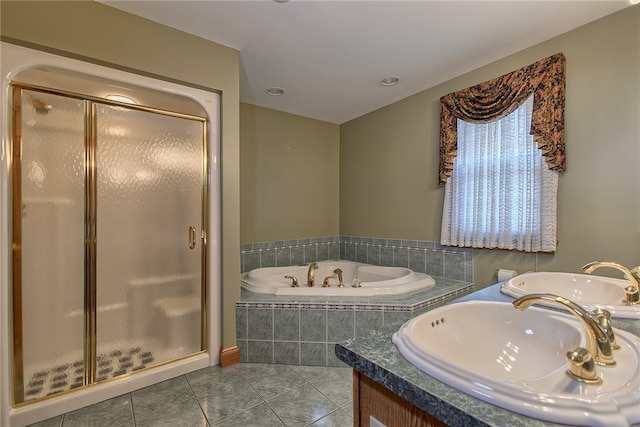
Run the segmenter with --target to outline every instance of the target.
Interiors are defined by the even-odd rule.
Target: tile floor
[[[31,427],[161,427],[165,426],[178,427],[248,426],[265,427],[287,426],[342,427],[352,426],[352,370],[346,367],[327,367],[242,363],[222,369],[218,366],[206,368],[50,419],[32,425]]]

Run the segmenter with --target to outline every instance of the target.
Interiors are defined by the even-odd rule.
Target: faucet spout
[[[315,282],[315,270],[319,268],[317,262],[313,262],[309,264],[307,278],[307,286],[311,287],[314,286]]]
[[[595,261],[587,264],[582,267],[582,269],[585,273],[590,274],[595,270],[602,267],[608,267],[616,269],[622,272],[626,275],[633,286],[640,292],[640,266],[630,269],[620,264],[615,262],[601,261]]]
[[[616,269],[624,273],[632,284],[625,288],[625,296],[624,301],[629,304],[635,305],[640,303],[640,266],[630,269],[618,263],[602,261],[596,261],[586,264],[581,269],[590,275],[595,269],[602,267],[608,267]]]
[[[343,270],[339,268],[337,268],[333,270],[333,273],[337,276],[339,284],[337,285],[341,288],[345,286],[343,280]]]
[[[537,302],[546,302],[561,306],[566,309],[579,320],[586,334],[586,349],[594,358],[597,364],[612,366],[616,364],[614,359],[610,341],[608,335],[602,328],[597,320],[587,310],[575,303],[563,297],[551,294],[531,294],[516,299],[512,304],[521,312]]]

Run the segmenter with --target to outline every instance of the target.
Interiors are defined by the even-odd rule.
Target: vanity
[[[337,345],[335,351],[338,358],[353,368],[354,394],[354,426],[371,426],[384,425],[388,427],[401,426],[498,426],[503,427],[526,426],[555,426],[562,425],[519,414],[491,404],[460,391],[438,380],[419,369],[404,358],[392,340],[392,335],[398,330],[397,326],[372,332],[365,336],[352,339]],[[500,292],[500,284],[496,284],[458,299],[454,303],[469,301],[491,301],[511,303],[514,299]],[[613,318],[613,327],[640,336],[640,321],[636,319]],[[381,423],[375,425],[375,419]]]

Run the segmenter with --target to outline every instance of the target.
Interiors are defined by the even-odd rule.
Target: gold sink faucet
[[[309,264],[307,278],[307,286],[311,287],[314,286],[315,282],[315,270],[319,268],[317,262],[313,262]]]
[[[614,359],[610,340],[608,335],[602,328],[597,319],[581,306],[563,297],[551,294],[541,293],[527,295],[517,299],[512,303],[518,310],[522,311],[528,308],[533,304],[539,302],[546,302],[562,306],[575,316],[580,322],[586,334],[586,349],[593,357],[597,364],[602,365],[614,366],[616,363]]]
[[[625,301],[631,304],[637,304],[640,300],[640,266],[630,269],[616,262],[602,261],[594,261],[583,266],[582,269],[585,273],[590,274],[595,270],[602,267],[608,267],[616,269],[624,273],[630,281],[632,286],[625,288]]]

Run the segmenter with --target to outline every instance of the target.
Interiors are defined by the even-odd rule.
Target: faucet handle
[[[330,287],[329,280],[333,279],[337,279],[337,276],[335,275],[331,275],[324,278],[322,287]]]
[[[598,375],[593,357],[589,351],[582,347],[579,347],[574,350],[567,353],[566,358],[570,363],[570,367],[566,372],[570,377],[580,382],[583,382],[589,384],[601,384],[602,380]]]
[[[624,301],[627,303],[632,304],[638,304],[640,301],[640,294],[638,290],[638,289],[633,286],[627,286],[625,289],[625,297]]]
[[[606,333],[610,343],[613,350],[619,350],[620,346],[617,344],[613,328],[611,324],[611,312],[605,309],[597,308],[594,312],[596,319],[603,330]]]

